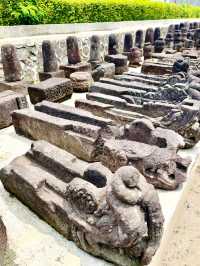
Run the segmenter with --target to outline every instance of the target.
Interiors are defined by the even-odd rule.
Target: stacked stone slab
[[[121,266],[148,265],[159,246],[163,229],[163,217],[157,193],[152,185],[148,184],[143,176],[133,166],[126,166],[113,173],[99,163],[89,164],[58,148],[43,141],[34,142],[32,147],[26,154],[15,159],[9,166],[2,169],[0,175],[3,183],[6,189],[17,197],[48,223],[69,240],[73,240],[78,247],[89,253],[107,260]]]
[[[100,37],[96,35],[93,35],[91,38],[90,43],[91,41],[90,50],[90,57],[89,62],[91,63],[92,69],[92,76],[95,81],[98,81],[99,79],[104,77],[111,78],[114,76],[115,72],[115,65],[112,63],[103,62],[103,61],[101,57],[101,48]]]
[[[78,39],[74,36],[71,36],[66,39],[67,48],[68,64],[64,65],[61,65],[59,69],[64,70],[66,79],[67,78],[69,78],[72,73],[75,72],[91,72],[91,64],[86,62],[81,62],[80,52],[79,50],[78,43]]]
[[[109,35],[108,53],[109,54],[105,56],[105,61],[109,63],[113,63],[115,66],[115,74],[121,74],[126,71],[128,70],[128,57],[119,53],[119,44],[117,36],[114,34],[113,34]]]
[[[66,78],[59,78],[53,77],[48,79],[47,79],[37,84],[31,85],[29,85],[28,89],[29,97],[30,95],[30,100],[32,104],[35,104],[44,100],[48,100],[54,102],[58,102],[63,101],[71,97],[72,93],[73,93],[73,89],[71,80]]]
[[[4,265],[5,253],[6,253],[7,245],[7,235],[6,228],[3,222],[1,216],[0,218],[0,265]]]
[[[10,90],[21,93],[26,94],[27,94],[27,87],[26,83],[22,80],[22,70],[20,62],[17,56],[17,54],[15,46],[10,44],[6,44],[1,47],[1,54],[3,69],[5,81],[0,81],[0,91]]]
[[[64,78],[65,76],[64,72],[63,70],[59,70],[58,61],[56,55],[54,46],[52,42],[48,40],[44,40],[42,44],[43,65],[43,72],[39,72],[39,77],[40,81],[43,81],[49,78],[55,77]]]
[[[12,124],[12,120],[11,113],[15,110],[26,108],[28,107],[27,100],[26,102],[26,97],[22,94],[7,90],[7,91],[0,92],[0,128],[4,128],[9,126]]]
[[[151,132],[149,133],[152,137],[148,136],[146,143],[141,144],[143,150],[147,149],[149,152],[148,162],[146,162],[146,156],[142,157],[139,153],[137,155],[134,145],[140,145],[140,140],[128,137],[127,132],[128,128],[127,124],[122,126],[117,120],[122,120],[123,112],[118,114],[116,107],[105,103],[101,105],[95,102],[92,108],[97,111],[89,112],[79,108],[74,108],[60,104],[45,101],[35,106],[35,110],[29,109],[13,112],[13,122],[17,133],[36,140],[43,139],[53,144],[66,150],[79,158],[89,162],[101,161],[105,164],[106,162],[105,157],[110,162],[107,166],[113,171],[119,165],[126,165],[131,164],[137,168],[144,164],[143,172],[148,181],[151,182],[147,171],[145,172],[147,165],[156,164],[163,174],[157,176],[155,173],[155,179],[152,179],[154,186],[169,190],[174,189],[185,179],[186,170],[187,166],[183,160],[177,155],[177,149],[184,146],[184,142],[182,137],[173,131],[165,129],[155,129],[151,121],[147,118],[151,126]],[[113,156],[111,161],[106,147],[110,141],[121,147],[126,142],[130,144],[131,149],[122,151],[125,160],[121,160],[121,156],[117,149],[110,149]],[[128,158],[132,149],[136,159],[131,162]],[[110,100],[114,102],[116,97],[109,95]],[[133,114],[132,119],[136,120],[139,118]],[[124,102],[118,102],[119,106],[123,106]],[[141,125],[146,124],[146,120],[141,122]],[[160,156],[165,158],[161,163]],[[166,164],[170,167],[164,170]],[[173,179],[170,177],[173,172]],[[143,126],[140,129],[142,133]],[[159,153],[158,157],[154,156]],[[137,165],[138,160],[141,162]],[[175,162],[178,160],[179,164]],[[173,164],[170,163],[173,160]]]

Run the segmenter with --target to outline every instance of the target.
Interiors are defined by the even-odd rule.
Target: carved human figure
[[[42,50],[43,60],[43,64],[44,72],[54,72],[58,71],[58,64],[54,47],[51,41],[47,40],[44,40],[42,44]]]
[[[71,64],[76,64],[81,62],[81,59],[78,45],[78,41],[77,37],[73,36],[69,36],[71,37],[68,37],[66,43],[67,41],[67,49],[68,63]]]
[[[1,55],[3,67],[4,77],[5,77],[5,81],[10,82],[20,81],[22,78],[22,69],[20,63],[20,62],[18,59],[16,50],[15,46],[10,44],[6,44],[1,47]]]

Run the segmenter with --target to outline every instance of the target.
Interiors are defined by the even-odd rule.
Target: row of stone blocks
[[[199,115],[199,107],[198,102],[192,99],[185,98],[177,108],[177,98],[169,98],[170,94],[160,93],[160,86],[165,84],[167,77],[138,74],[129,72],[111,79],[105,78],[94,84],[91,88],[91,92],[87,94],[87,100],[76,100],[76,107],[69,107],[62,104],[45,101],[35,105],[33,109],[25,109],[13,112],[12,117],[16,132],[34,140],[44,140],[34,142],[30,150],[25,155],[18,158],[1,170],[0,174],[2,182],[7,190],[15,195],[46,221],[67,238],[74,241],[83,250],[112,262],[117,265],[127,266],[136,266],[148,264],[158,248],[162,234],[163,224],[163,217],[157,194],[154,187],[169,190],[175,189],[185,180],[187,168],[190,162],[177,154],[178,149],[185,146],[185,141],[194,131],[197,138],[197,127],[192,127]],[[170,112],[180,115],[180,120],[170,120]],[[152,102],[149,94],[161,97],[164,102],[160,102],[160,98]]]

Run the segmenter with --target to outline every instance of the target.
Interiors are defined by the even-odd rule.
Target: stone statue
[[[136,266],[149,264],[152,258],[159,246],[163,229],[163,216],[157,193],[153,186],[147,183],[142,174],[135,168],[131,166],[127,166],[120,168],[113,174],[109,170],[99,163],[89,164],[80,160],[63,150],[43,141],[34,142],[30,150],[26,154],[17,158],[1,171],[2,181],[5,187],[9,192],[13,193],[41,217],[55,228],[67,238],[75,242],[77,246],[87,252],[112,262],[116,265],[125,266]]]
[[[71,64],[76,64],[81,62],[80,54],[78,45],[78,41],[76,37],[74,36],[70,36],[69,38],[68,36],[66,43],[67,41],[67,49],[68,63]]]

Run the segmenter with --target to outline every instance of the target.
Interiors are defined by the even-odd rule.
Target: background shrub
[[[165,3],[146,0],[70,0],[0,0],[0,25],[36,24],[51,23],[78,23],[97,22],[120,21],[159,19],[184,18],[195,18],[200,17],[200,7],[196,7],[188,5],[178,5],[171,3]]]

